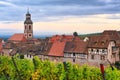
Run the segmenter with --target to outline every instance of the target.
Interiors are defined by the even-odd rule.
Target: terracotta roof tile
[[[15,44],[13,43],[8,42],[4,44],[3,47],[3,48],[7,49],[11,49],[15,47]]]
[[[27,40],[24,35],[25,34],[15,34],[7,40],[12,41],[20,41],[25,42]]]
[[[53,56],[64,56],[64,50],[66,42],[62,41],[57,41],[55,42],[54,42],[52,46],[48,55]]]
[[[0,51],[2,51],[2,43],[0,43]]]
[[[79,39],[80,41],[80,37],[76,36],[76,37],[72,35],[56,35],[52,37],[49,39],[49,42],[62,41],[72,41],[74,39],[78,41]]]
[[[108,30],[104,31],[101,35],[97,36],[91,36],[89,39],[88,47],[99,48],[107,48],[109,44],[109,41],[113,41],[111,40],[118,42],[115,44],[119,44],[120,42],[120,36],[117,31],[111,30]]]
[[[3,45],[2,47],[3,43],[3,39],[0,38],[0,52],[2,51]]]
[[[71,42],[67,42],[65,48],[64,52],[68,52],[77,53],[86,53],[87,46],[87,42],[81,41],[69,41]]]
[[[49,43],[50,42],[54,44],[52,45],[50,51],[48,55],[55,56],[64,56],[64,51],[66,42],[71,41],[80,41],[81,40],[80,37],[71,35],[56,35],[52,37],[49,39]]]

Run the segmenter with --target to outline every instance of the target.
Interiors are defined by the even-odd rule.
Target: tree
[[[74,36],[78,36],[78,33],[76,32],[73,33]]]

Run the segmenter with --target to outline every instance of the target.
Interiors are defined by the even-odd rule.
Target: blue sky
[[[3,32],[6,32],[6,30],[9,32],[14,33],[19,32],[23,32],[23,23],[25,19],[25,15],[29,6],[30,12],[32,15],[32,19],[34,23],[34,30],[35,34],[39,33],[40,34],[46,33],[46,36],[48,33],[57,34],[69,34],[75,31],[76,31],[80,34],[96,32],[101,32],[105,29],[112,29],[119,30],[120,20],[120,0],[0,0],[0,30],[3,30]]]

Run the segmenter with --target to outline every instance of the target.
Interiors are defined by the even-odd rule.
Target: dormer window
[[[106,44],[102,41],[101,44],[104,45]]]
[[[97,45],[97,42],[94,42],[95,45]]]

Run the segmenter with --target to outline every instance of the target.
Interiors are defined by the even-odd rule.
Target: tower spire
[[[29,8],[28,6],[27,13],[28,15],[29,13]]]
[[[29,40],[33,38],[33,23],[31,19],[31,14],[29,12],[29,7],[27,10],[26,18],[24,22],[24,31],[25,37]]]

